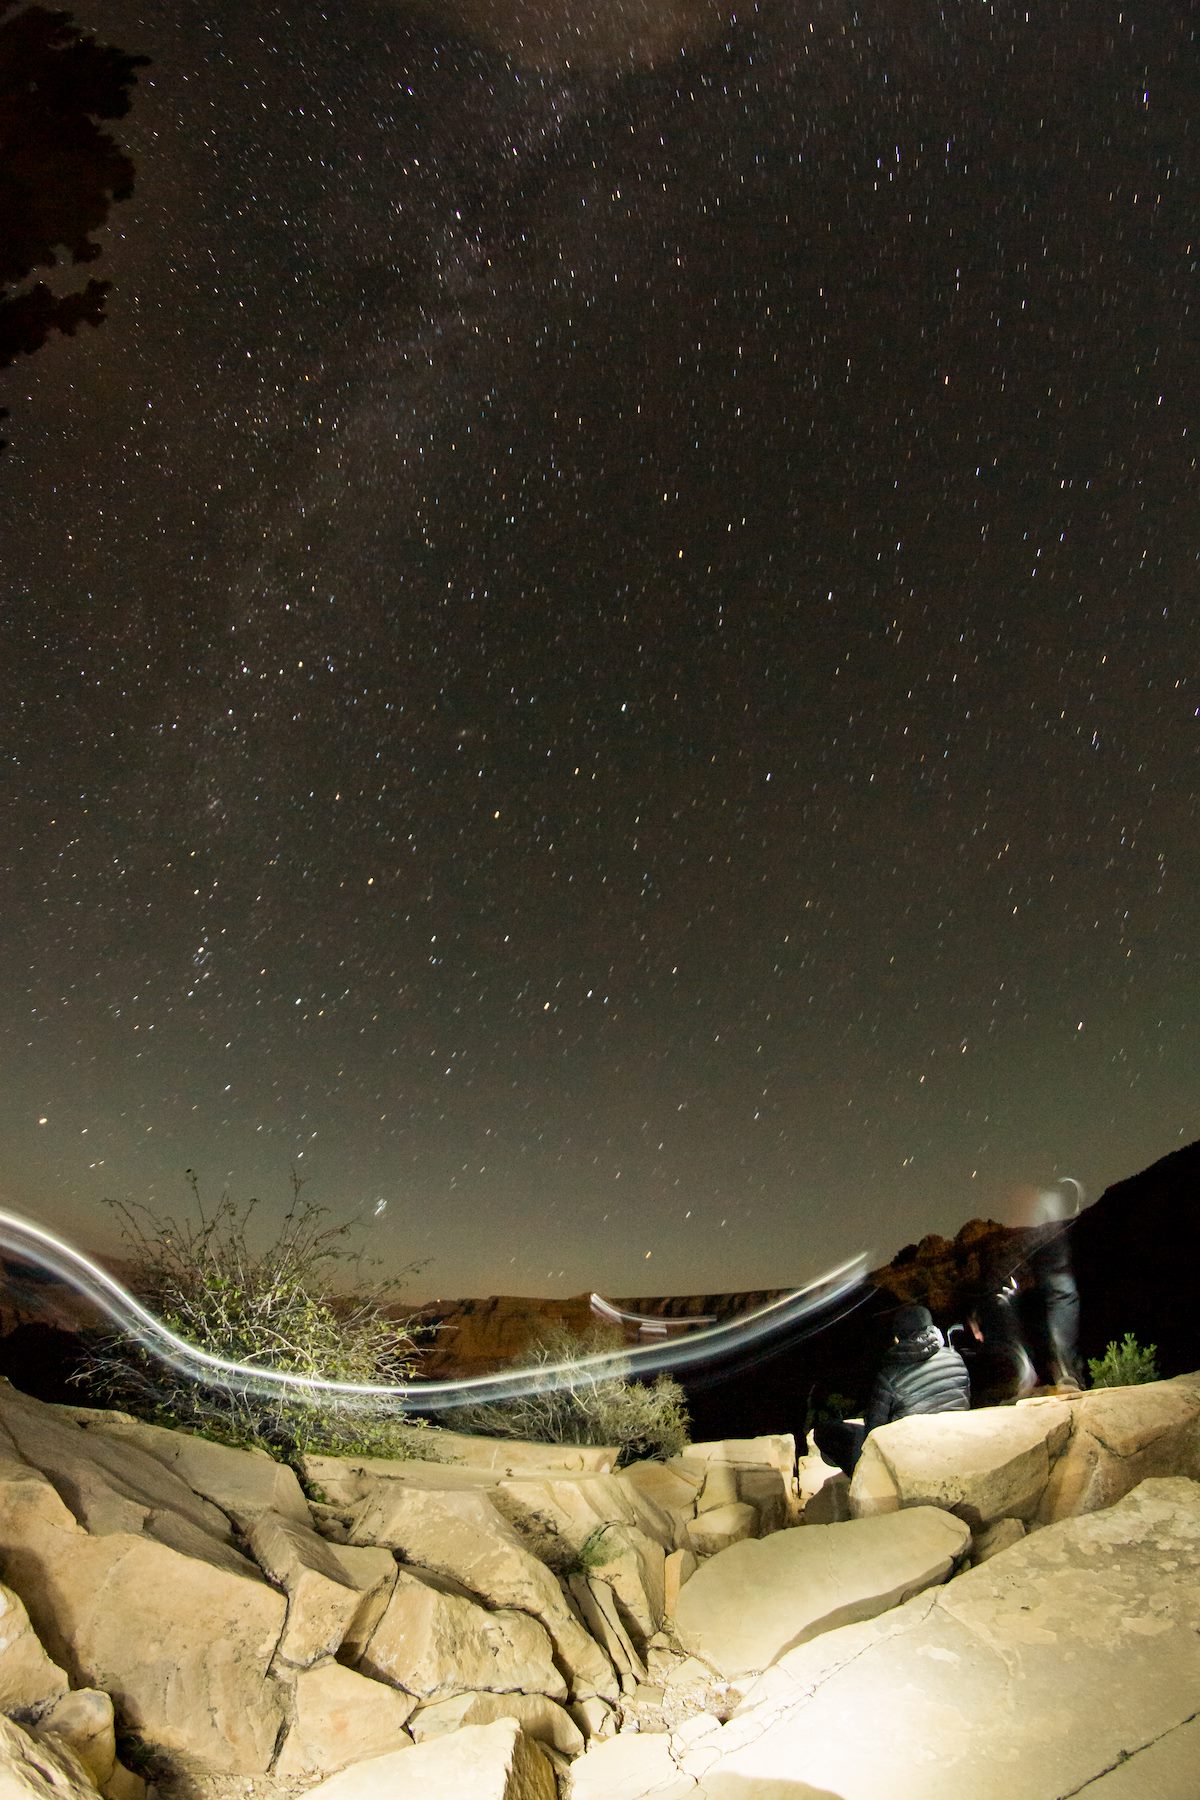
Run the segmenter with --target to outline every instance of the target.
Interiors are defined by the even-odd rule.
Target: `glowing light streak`
[[[577,1381],[582,1370],[597,1378],[620,1378],[681,1367],[739,1350],[832,1308],[865,1282],[866,1253],[848,1259],[808,1284],[733,1320],[711,1325],[670,1342],[634,1345],[573,1360],[454,1380],[414,1381],[391,1385],[325,1379],[241,1362],[205,1351],[175,1333],[101,1267],[47,1227],[0,1208],[0,1245],[62,1280],[90,1302],[123,1333],[163,1363],[201,1383],[269,1397],[287,1396],[312,1405],[377,1406],[387,1400],[410,1412],[439,1411],[481,1401],[501,1401]]]

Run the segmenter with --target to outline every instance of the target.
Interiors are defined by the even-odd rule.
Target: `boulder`
[[[687,1445],[680,1459],[692,1464],[712,1465],[720,1463],[739,1468],[762,1466],[774,1467],[783,1478],[786,1485],[790,1486],[796,1467],[796,1443],[793,1434],[767,1434],[752,1438],[731,1438]]]
[[[742,1540],[753,1537],[758,1527],[758,1514],[753,1506],[740,1502],[733,1502],[699,1513],[687,1527],[686,1544],[697,1556],[712,1557]]]
[[[59,1745],[40,1741],[14,1721],[0,1715],[0,1793],[4,1800],[95,1800],[95,1790],[82,1766],[70,1751]]]
[[[355,1510],[350,1533],[355,1543],[386,1545],[401,1552],[407,1563],[453,1578],[494,1608],[511,1608],[531,1614],[542,1623],[553,1642],[556,1660],[569,1679],[573,1699],[596,1696],[615,1701],[618,1688],[611,1664],[571,1611],[558,1582],[546,1566],[530,1553],[483,1493],[421,1493],[391,1482]]]
[[[184,1480],[133,1443],[120,1443],[55,1415],[60,1411],[23,1395],[0,1380],[0,1421],[17,1459],[46,1476],[80,1525],[95,1537],[120,1532],[143,1535],[232,1572],[249,1572],[254,1567],[233,1548],[230,1522],[220,1510],[194,1493]]]
[[[840,1471],[830,1476],[821,1487],[807,1499],[802,1508],[802,1519],[805,1524],[824,1525],[847,1521],[852,1517],[850,1503],[850,1479]]]
[[[357,1605],[343,1636],[338,1655],[342,1662],[352,1665],[358,1661],[369,1639],[385,1610],[395,1585],[397,1566],[392,1552],[382,1547],[339,1545],[335,1553],[337,1563],[357,1595]]]
[[[738,1503],[740,1497],[736,1470],[729,1463],[715,1462],[707,1470],[704,1482],[696,1503],[697,1516],[707,1512]]]
[[[670,1739],[662,1733],[621,1732],[618,1736],[593,1742],[571,1768],[570,1800],[684,1800],[697,1794],[694,1779],[681,1771],[673,1756]]]
[[[409,1727],[418,1743],[472,1725],[489,1723],[496,1719],[507,1717],[515,1719],[527,1735],[566,1756],[575,1756],[582,1752],[585,1742],[583,1734],[563,1706],[540,1694],[480,1692],[462,1692],[447,1699],[422,1705],[412,1717]],[[604,1704],[594,1701],[583,1704]]]
[[[1088,1800],[1192,1800],[1196,1789],[1196,1697],[1200,1689],[1200,1637],[1195,1630],[1200,1583],[1200,1483],[1174,1478],[1148,1480],[1109,1510],[1054,1523],[932,1593],[920,1595],[883,1617],[835,1631],[791,1651],[764,1678],[713,1743],[694,1800],[733,1800],[733,1796],[833,1794],[844,1800],[961,1800],[1054,1800],[1087,1792]]]
[[[471,1726],[410,1748],[359,1761],[309,1790],[305,1800],[398,1800],[398,1796],[416,1795],[422,1800],[556,1800],[556,1778],[545,1755],[512,1718],[504,1718],[489,1724]]]
[[[628,1628],[642,1645],[662,1624],[664,1609],[664,1543],[643,1531],[639,1509],[623,1484],[610,1474],[523,1477],[500,1483],[493,1496],[493,1503],[526,1543],[536,1551],[536,1539],[548,1531],[556,1544],[586,1562],[587,1569],[600,1574],[616,1594]]]
[[[736,1471],[737,1495],[740,1502],[753,1506],[757,1515],[757,1525],[755,1535],[761,1537],[785,1528],[789,1522],[789,1506],[790,1494],[783,1477],[776,1467],[746,1467]]]
[[[256,1520],[269,1511],[306,1525],[312,1522],[296,1473],[261,1449],[242,1449],[205,1439],[185,1431],[152,1425],[122,1413],[85,1408],[55,1407],[53,1412],[107,1438],[137,1446],[180,1477],[192,1490],[222,1510],[246,1536]]]
[[[306,1667],[337,1650],[361,1602],[361,1593],[348,1581],[345,1569],[330,1546],[307,1524],[267,1511],[261,1514],[250,1530],[250,1548],[260,1569],[286,1593],[288,1601],[286,1624],[277,1652],[284,1661]]]
[[[66,1674],[47,1654],[33,1628],[20,1596],[0,1583],[0,1712],[11,1715],[39,1714],[43,1709],[66,1693],[69,1685]]]
[[[979,1564],[1020,1542],[1026,1533],[1026,1527],[1020,1519],[1004,1518],[972,1534],[971,1561],[974,1566]]]
[[[1148,1477],[1178,1474],[1200,1479],[1200,1387],[1193,1376],[1178,1380],[1087,1392],[1072,1404],[1074,1432],[1053,1469],[1037,1510],[1037,1522],[1044,1523],[1108,1507]]]
[[[365,1758],[381,1755],[412,1743],[406,1726],[415,1704],[411,1697],[371,1680],[333,1661],[298,1671],[293,1684],[292,1718],[286,1739],[271,1772],[280,1780],[326,1776]]]
[[[90,1780],[101,1791],[111,1782],[117,1766],[114,1707],[110,1696],[100,1690],[83,1688],[64,1694],[38,1721],[34,1731],[42,1742],[53,1740],[67,1748],[84,1768]]]
[[[628,1693],[646,1679],[647,1671],[641,1654],[626,1631],[613,1590],[602,1580],[577,1573],[569,1577],[569,1589],[584,1621],[592,1635],[608,1654],[618,1675],[622,1691]]]
[[[667,1551],[682,1545],[684,1529],[695,1513],[698,1485],[659,1461],[635,1462],[617,1473],[616,1478],[638,1509],[643,1528],[661,1542]]]
[[[665,1560],[664,1571],[665,1613],[668,1618],[673,1618],[677,1609],[679,1593],[683,1585],[691,1576],[699,1565],[695,1552],[688,1548],[681,1547],[670,1554]]]
[[[1038,1508],[1053,1463],[1071,1432],[1071,1404],[1063,1400],[1043,1399],[1014,1406],[932,1415],[912,1415],[879,1428],[868,1435],[850,1485],[850,1513],[860,1519],[912,1506],[936,1506],[955,1514],[976,1530],[1007,1516],[1031,1520]]]
[[[681,1592],[674,1622],[681,1645],[729,1680],[738,1680],[768,1667],[792,1647],[816,1635],[884,1612],[921,1590],[945,1581],[969,1548],[970,1534],[964,1523],[939,1510],[927,1507],[830,1526],[804,1526],[763,1539],[742,1542],[702,1565]]]
[[[19,1594],[40,1640],[77,1686],[102,1688],[116,1700],[126,1724],[155,1745],[191,1754],[216,1771],[266,1770],[283,1716],[282,1695],[267,1674],[284,1625],[286,1602],[239,1556],[233,1569],[178,1551],[151,1536],[114,1531],[95,1537],[85,1531],[41,1472],[10,1458],[0,1458],[0,1553],[10,1586]]]
[[[378,1492],[395,1484],[427,1491],[490,1490],[501,1477],[494,1470],[416,1459],[351,1458],[309,1454],[300,1458],[309,1494],[317,1498],[321,1509],[355,1509]]]
[[[357,1665],[363,1674],[393,1685],[422,1700],[440,1699],[465,1690],[524,1691],[565,1699],[567,1685],[554,1663],[551,1639],[538,1620],[515,1608],[488,1609],[459,1584],[435,1572],[400,1568],[386,1609],[366,1645]]]

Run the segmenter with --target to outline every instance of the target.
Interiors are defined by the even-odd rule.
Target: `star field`
[[[359,1],[340,7],[80,3],[80,24],[151,59],[120,132],[139,174],[104,243],[109,322],[9,370],[1,664],[6,695],[0,1201],[102,1244],[102,1197],[178,1203],[185,1169],[281,1208],[291,1168],[391,1266],[429,1259],[413,1293],[705,1292],[800,1281],[835,1259],[1007,1211],[1020,1184],[1073,1174],[1093,1193],[1198,1134],[1200,882],[1195,40],[1190,10],[1083,0],[732,6],[681,54],[614,54],[598,0],[579,9],[581,53],[528,39],[530,9],[494,8],[486,42],[455,34],[465,15]]]

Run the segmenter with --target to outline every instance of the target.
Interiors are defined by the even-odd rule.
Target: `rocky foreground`
[[[751,1800],[939,1800],[968,1793],[975,1800],[1197,1800],[1200,1781],[1200,1375],[1139,1388],[1042,1397],[994,1410],[901,1421],[874,1434],[851,1484],[780,1437],[693,1446],[672,1462],[612,1471],[610,1454],[429,1434],[440,1460],[389,1462],[310,1457],[298,1476],[269,1459],[110,1413],[46,1405],[0,1385],[0,1791],[6,1800],[145,1800],[148,1786],[164,1800],[320,1795],[322,1800]]]

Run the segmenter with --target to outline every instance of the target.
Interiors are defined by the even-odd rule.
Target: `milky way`
[[[185,1171],[282,1205],[291,1167],[392,1266],[428,1258],[414,1292],[658,1293],[796,1284],[834,1260],[1011,1209],[1015,1188],[1071,1171],[1094,1192],[1200,1132],[1196,422],[1194,41],[1186,9],[1108,3],[761,5],[674,57],[538,54],[517,26],[473,45],[432,8],[110,4],[77,8],[81,24],[151,59],[121,132],[139,172],[97,267],[113,283],[108,324],[10,371],[2,641],[5,772],[0,1200],[103,1244],[102,1197],[176,1203]]]

